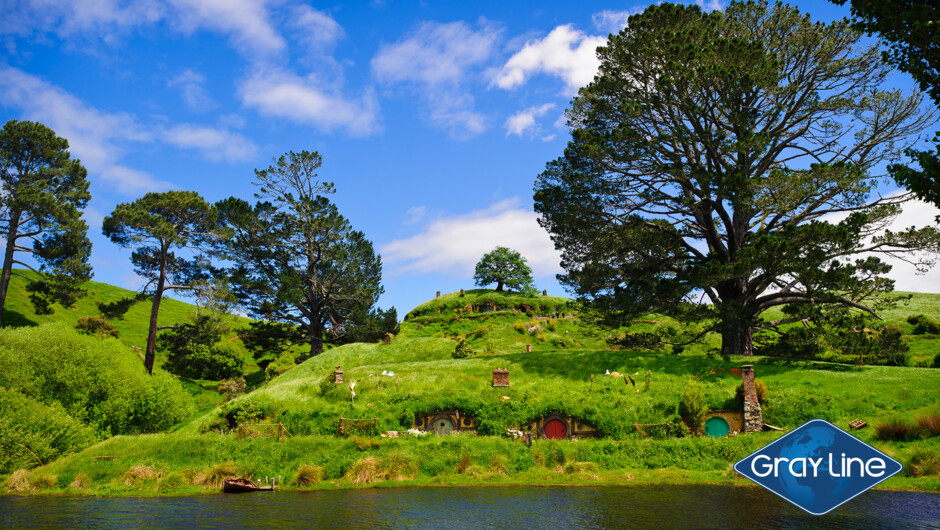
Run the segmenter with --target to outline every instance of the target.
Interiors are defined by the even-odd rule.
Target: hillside
[[[767,357],[724,357],[700,352],[626,351],[609,348],[605,334],[577,319],[577,308],[569,299],[541,296],[529,298],[480,290],[442,295],[410,311],[390,344],[351,344],[328,350],[253,391],[179,425],[172,434],[114,437],[80,453],[20,476],[28,484],[54,477],[59,491],[106,494],[182,493],[214,490],[218,473],[271,476],[327,487],[378,484],[719,482],[745,484],[728,471],[730,464],[780,435],[773,432],[725,438],[696,437],[653,439],[641,437],[634,425],[676,421],[683,392],[692,381],[701,382],[711,409],[739,409],[734,394],[741,380],[730,372],[745,364],[753,364],[758,378],[767,385],[764,422],[789,430],[812,418],[824,418],[846,429],[849,421],[860,417],[872,425],[892,421],[909,421],[938,410],[940,369],[851,365]],[[556,413],[597,429],[599,438],[573,442],[536,439],[531,449],[505,436],[507,430]],[[473,420],[477,436],[382,438],[376,433],[409,430],[417,418],[449,409]],[[926,453],[940,459],[940,437],[897,442],[882,441],[870,427],[857,435],[906,463]],[[897,309],[887,319],[905,327],[907,315],[933,312],[940,304],[939,295],[916,295],[908,311]],[[883,486],[940,492],[940,476],[890,478]],[[337,438],[340,417],[374,421],[374,428]],[[454,360],[452,353],[461,338],[473,347],[474,357]],[[508,369],[510,386],[493,388],[493,371],[498,368]],[[332,373],[340,365],[346,382],[357,381],[353,401],[348,384],[333,384]],[[293,436],[278,441],[270,425],[279,423]],[[148,468],[149,478],[127,479],[134,466]],[[269,425],[233,433],[238,423]],[[606,375],[607,371],[630,375],[631,380]],[[300,479],[312,468],[317,480]],[[102,456],[115,457],[104,464],[94,462]],[[81,477],[81,487],[70,486]]]
[[[4,310],[3,327],[37,326],[44,323],[61,322],[74,327],[79,318],[87,316],[102,316],[119,331],[121,341],[129,347],[145,349],[151,308],[150,299],[136,292],[98,281],[87,281],[83,287],[88,295],[79,299],[72,308],[65,308],[57,304],[53,305],[54,313],[47,315],[37,315],[29,299],[25,278],[12,276]],[[165,296],[161,302],[158,322],[158,326],[168,326],[186,322],[197,310],[197,306]],[[246,371],[253,372],[257,369],[234,330],[226,338],[244,354],[246,361]],[[233,314],[230,323],[233,328],[245,327],[250,320]],[[164,360],[158,352],[156,367]],[[31,275],[30,271],[16,270],[19,274]]]

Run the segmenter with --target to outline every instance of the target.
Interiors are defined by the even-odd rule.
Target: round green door
[[[440,415],[435,417],[431,425],[435,433],[440,436],[446,436],[451,434],[455,430],[455,425],[452,419],[446,415]]]
[[[730,427],[728,423],[723,417],[715,416],[706,421],[704,430],[706,435],[717,438],[722,437],[726,437],[730,431]]]

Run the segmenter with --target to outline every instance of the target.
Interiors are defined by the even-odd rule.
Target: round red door
[[[552,419],[544,424],[543,431],[545,438],[558,440],[567,438],[567,425],[562,421],[558,419]]]

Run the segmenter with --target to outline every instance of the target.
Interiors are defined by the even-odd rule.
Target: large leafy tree
[[[269,168],[256,171],[259,201],[253,206],[246,201],[232,197],[218,203],[221,222],[232,231],[233,237],[225,242],[223,252],[235,265],[227,271],[234,293],[251,315],[269,322],[255,330],[274,333],[269,342],[285,347],[294,344],[309,344],[309,356],[322,353],[325,334],[337,338],[350,315],[371,308],[381,294],[381,260],[362,232],[353,230],[349,222],[324,195],[333,192],[333,184],[320,181],[316,173],[323,160],[317,152],[288,153],[275,160]]]
[[[932,257],[915,251],[936,251],[938,234],[934,228],[882,231],[913,195],[879,196],[877,168],[893,157],[928,120],[920,109],[921,97],[880,88],[889,71],[876,48],[860,46],[860,35],[843,20],[829,24],[815,23],[792,7],[758,2],[734,3],[723,12],[704,13],[695,6],[658,5],[630,18],[628,27],[598,50],[601,65],[595,80],[580,91],[567,114],[573,135],[563,157],[549,163],[536,182],[535,207],[563,255],[564,283],[616,320],[649,311],[678,311],[701,296],[711,304],[692,306],[698,314],[712,317],[710,330],[721,332],[724,354],[752,354],[752,332],[794,321],[814,322],[829,308],[847,308],[877,314],[870,300],[894,288],[884,275],[890,269],[876,254],[890,254],[926,267]],[[785,319],[763,322],[759,315],[776,306],[784,306]]]
[[[103,233],[115,243],[125,248],[134,248],[131,258],[136,273],[147,281],[143,289],[153,293],[145,356],[145,367],[150,374],[154,364],[158,314],[161,301],[167,291],[193,290],[195,282],[207,279],[208,264],[202,252],[223,235],[216,225],[217,210],[194,191],[170,191],[160,193],[149,193],[134,202],[119,204],[103,223]]]
[[[936,105],[940,108],[940,4],[933,0],[851,0],[850,4],[856,27],[870,34],[876,34],[888,44],[889,49],[882,56],[890,63],[911,75],[923,91],[928,93]],[[911,148],[906,154],[920,167],[913,167],[907,164],[894,164],[889,169],[896,180],[913,191],[924,200],[940,206],[940,133],[936,133],[934,152]],[[847,0],[829,0],[843,6]]]
[[[69,307],[83,292],[81,285],[93,276],[88,262],[92,246],[87,236],[87,226],[81,218],[81,211],[90,199],[86,170],[79,161],[71,158],[66,140],[44,125],[36,122],[11,120],[6,123],[0,133],[0,179],[3,183],[0,198],[0,234],[6,241],[0,284],[0,320],[3,310],[14,265],[19,265],[35,271],[39,277],[26,277],[31,299],[38,313],[50,313],[52,301]],[[39,266],[38,270],[16,257],[22,254],[31,254]]]
[[[492,251],[485,254],[476,265],[474,277],[476,285],[483,286],[493,283],[497,284],[496,291],[501,292],[504,286],[519,290],[532,286],[531,268],[527,264],[525,258],[517,251],[499,246]]]

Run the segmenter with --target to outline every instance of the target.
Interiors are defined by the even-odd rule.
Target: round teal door
[[[726,437],[730,431],[730,427],[727,421],[721,417],[715,416],[706,421],[704,429],[706,435],[717,438],[722,437]]]

